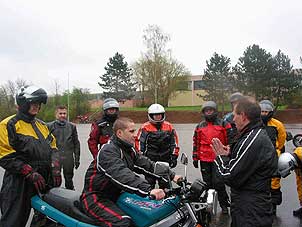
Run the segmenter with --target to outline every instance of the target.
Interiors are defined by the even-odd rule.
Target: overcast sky
[[[155,24],[172,37],[169,46],[172,51],[172,56],[185,65],[193,75],[201,75],[205,68],[206,62],[215,52],[231,58],[232,65],[236,64],[238,59],[249,45],[256,44],[275,55],[279,49],[288,56],[295,68],[302,68],[299,59],[302,54],[302,0],[255,0],[251,1],[237,0],[223,0],[219,1],[211,0],[182,1],[174,0],[88,0],[84,1],[46,0],[0,0],[0,68],[1,80],[0,84],[4,84],[8,80],[15,81],[18,77],[44,88],[51,94],[55,92],[55,81],[59,82],[61,91],[68,89],[68,73],[70,89],[74,86],[88,89],[92,92],[100,92],[100,88],[97,83],[109,58],[118,52],[124,55],[126,61],[130,64],[137,60],[145,50],[142,39],[143,31],[148,25]]]

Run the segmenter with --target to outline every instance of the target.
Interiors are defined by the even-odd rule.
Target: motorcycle
[[[187,171],[188,159],[186,155],[182,153],[181,158],[181,163],[185,165],[185,173],[184,178],[179,185],[172,187],[171,181],[169,181],[170,188],[165,191],[167,195],[165,199],[158,201],[151,196],[144,198],[135,194],[131,194],[126,192],[122,193],[116,204],[127,214],[131,217],[135,227],[166,227],[170,226],[179,227],[209,227],[211,216],[216,214],[217,210],[217,194],[215,190],[206,188],[206,184],[199,179],[191,183],[187,181]],[[43,214],[57,226],[76,227],[98,227],[96,221],[86,215],[81,208],[79,200],[80,193],[75,191],[62,188],[54,188],[44,195],[35,195],[31,200],[32,207],[37,211]],[[158,179],[164,180],[168,174],[169,168],[167,163],[157,162],[155,166],[154,172]]]

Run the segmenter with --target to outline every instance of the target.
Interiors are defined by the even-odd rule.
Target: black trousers
[[[229,197],[226,191],[225,185],[223,181],[218,177],[216,173],[216,169],[213,162],[208,162],[200,161],[200,168],[202,175],[203,181],[210,187],[208,188],[212,188],[216,190],[218,194],[218,200],[221,207],[223,207],[230,206]]]
[[[65,180],[65,188],[67,189],[74,190],[73,178],[74,176],[74,159],[73,154],[67,154],[61,157],[61,163],[63,171],[63,175]]]
[[[31,199],[36,193],[35,189],[32,183],[28,182],[22,176],[15,174],[11,174],[6,171],[4,175],[0,196],[0,206],[2,215],[0,221],[0,227],[25,227],[30,215],[31,207]],[[30,226],[38,226],[36,225],[42,221],[40,220],[45,218],[41,215],[38,217],[33,219]]]
[[[95,194],[91,194],[87,196],[81,196],[81,205],[86,214],[93,219],[97,221],[101,227],[129,227],[131,224],[131,218],[124,213],[114,202],[108,199],[100,198]]]

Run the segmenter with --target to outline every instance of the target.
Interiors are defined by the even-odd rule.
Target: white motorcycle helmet
[[[162,123],[165,119],[166,115],[165,117],[165,110],[163,106],[159,104],[152,104],[148,109],[148,118],[151,123]],[[152,117],[156,114],[162,114],[162,116],[161,120],[156,120]]]
[[[286,152],[281,154],[278,160],[278,171],[281,176],[281,177],[285,178],[286,177],[290,174],[290,171],[294,170],[298,165],[297,161],[293,154]]]

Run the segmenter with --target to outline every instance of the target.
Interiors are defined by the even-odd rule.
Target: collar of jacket
[[[256,128],[262,128],[263,126],[262,120],[260,119],[261,118],[257,119],[248,123],[239,133],[238,136],[238,138],[240,138],[247,133]]]
[[[57,125],[61,126],[65,126],[66,124],[66,120],[62,121],[58,120],[54,121],[58,124]]]
[[[127,150],[131,149],[132,150],[134,146],[131,144],[123,140],[122,140],[115,135],[114,134],[111,138],[112,142],[114,143],[123,150]]]
[[[35,116],[27,114],[22,113],[24,112],[18,111],[16,115],[18,119],[22,120],[28,123],[30,123],[34,121],[35,120]]]

